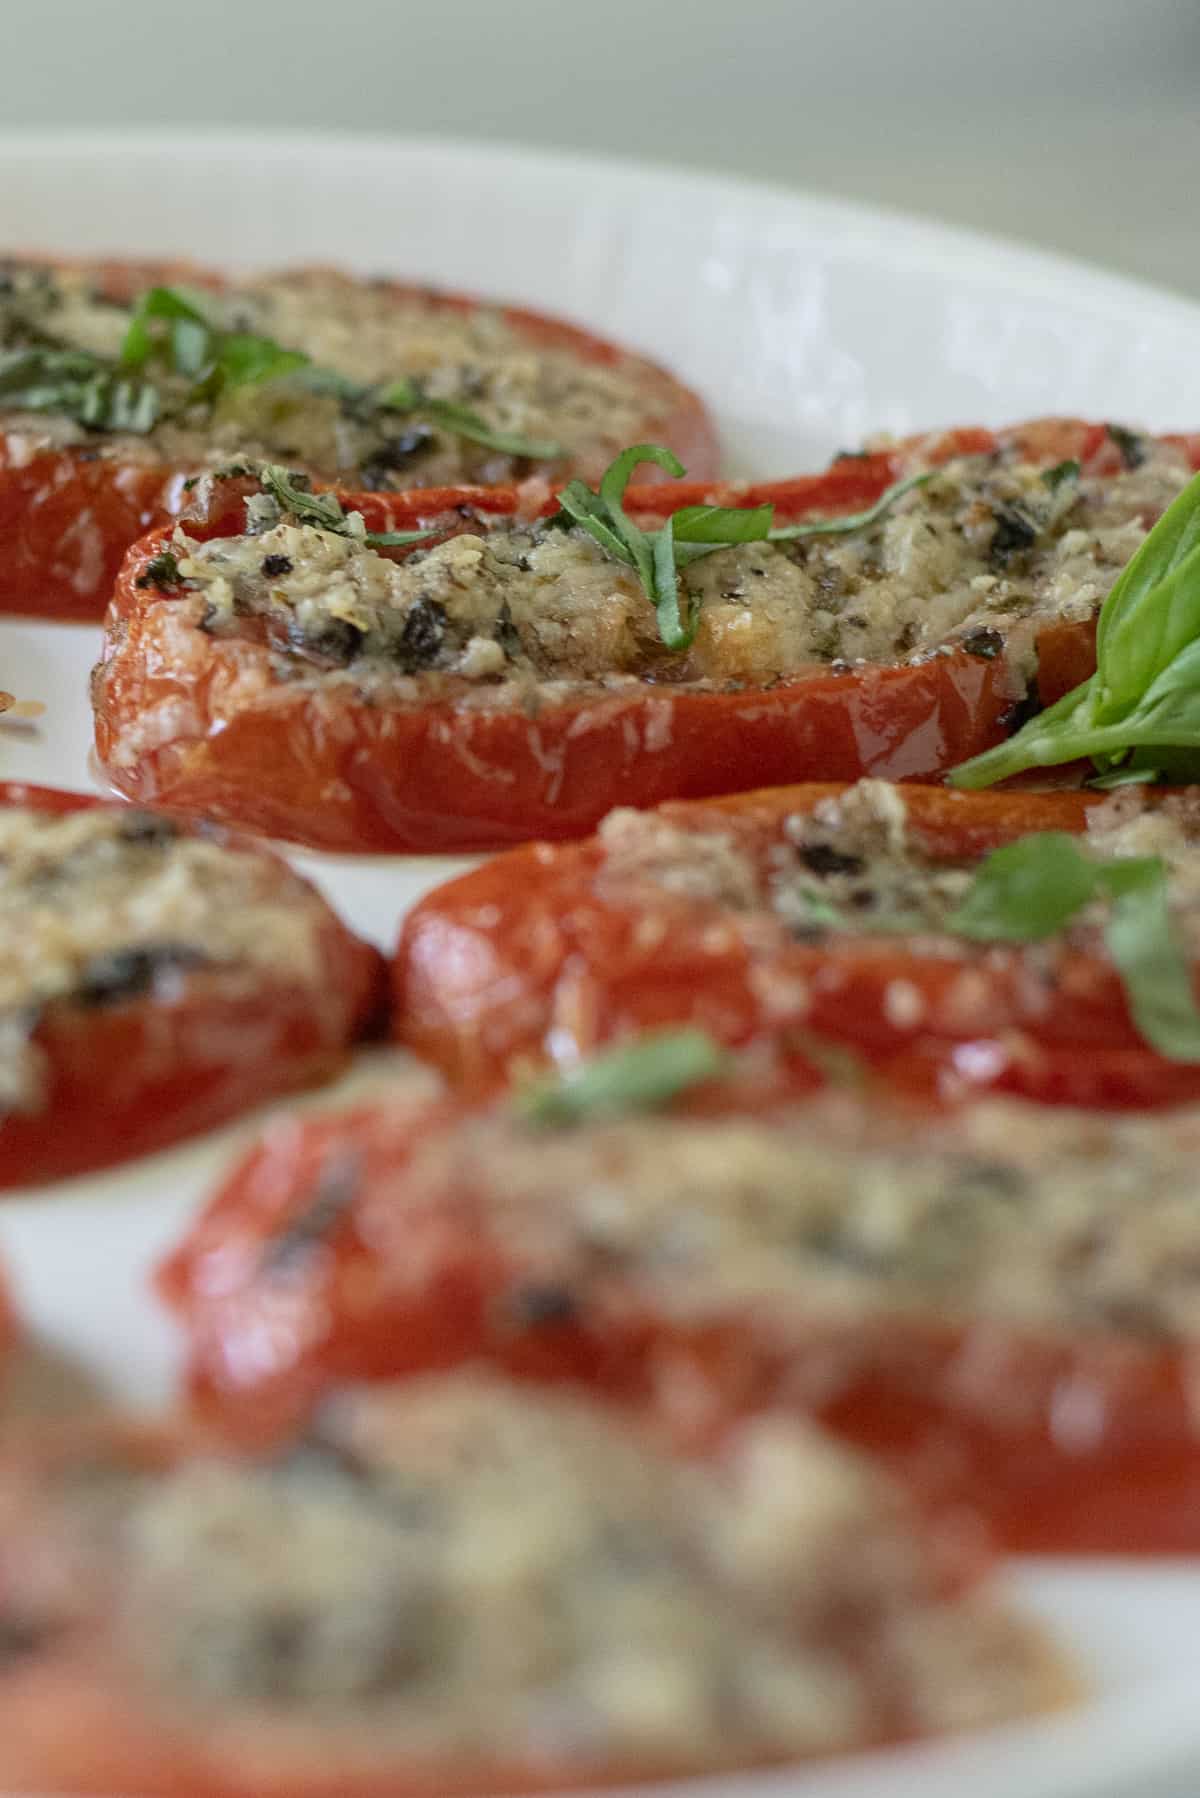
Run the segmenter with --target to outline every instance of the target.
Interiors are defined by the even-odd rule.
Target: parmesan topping
[[[418,378],[428,398],[468,406],[493,430],[562,445],[563,461],[598,472],[628,443],[644,436],[656,415],[665,420],[677,402],[678,390],[665,373],[633,356],[585,362],[575,350],[538,343],[488,307],[460,309],[424,295],[397,295],[388,282],[358,281],[323,272],[301,271],[251,281],[231,292],[204,295],[203,306],[223,328],[264,336],[361,386]],[[228,389],[214,402],[188,403],[189,383],[172,375],[157,376],[169,414],[147,436],[96,432],[56,414],[0,412],[0,428],[29,439],[31,447],[86,443],[101,455],[136,461],[165,461],[198,469],[219,465],[235,455],[301,464],[311,472],[360,490],[507,481],[528,471],[528,462],[448,432],[417,410],[410,414],[374,411],[338,392],[314,390],[302,374]],[[103,296],[86,270],[50,270],[10,263],[0,267],[0,348],[50,344],[112,358],[120,354],[130,311]]]
[[[916,661],[951,645],[990,659],[1005,650],[1017,684],[1034,671],[1036,631],[1050,618],[1087,619],[1096,612],[1117,574],[1189,475],[1183,456],[1167,449],[1133,473],[1046,486],[1040,470],[999,455],[960,459],[902,498],[883,522],[843,535],[726,547],[685,568],[681,584],[700,616],[694,647],[681,656],[664,649],[654,608],[632,571],[614,560],[585,531],[543,524],[463,534],[395,562],[355,539],[265,516],[255,535],[198,545],[180,537],[185,577],[205,595],[209,628],[234,631],[240,618],[264,617],[287,653],[280,671],[313,678],[313,661],[351,671],[362,685],[422,673],[434,687],[508,686],[511,693],[560,681],[600,687],[643,677],[673,685],[766,684],[820,664]],[[1024,536],[1012,522],[1019,508]]]
[[[579,1318],[655,1314],[695,1324],[729,1318],[784,1344],[819,1321],[864,1325],[902,1314],[947,1322],[997,1321],[1070,1334],[1100,1331],[1200,1345],[1200,1225],[1195,1196],[1200,1109],[1141,1119],[992,1099],[940,1118],[889,1109],[845,1091],[831,1091],[772,1119],[639,1118],[559,1132],[534,1131],[500,1114],[468,1123],[454,1138],[428,1141],[394,1178],[379,1178],[362,1200],[361,1230],[401,1266],[413,1224],[440,1207],[463,1213],[472,1234],[496,1245],[501,1263],[514,1269],[510,1291],[497,1299],[496,1328],[520,1332],[548,1313]]]
[[[63,1001],[82,1006],[113,1003],[149,992],[171,999],[198,969],[220,970],[224,978],[271,975],[316,985],[320,977],[319,942],[325,909],[315,894],[280,865],[261,855],[181,832],[168,821],[132,810],[100,808],[60,814],[7,806],[0,809],[0,1105],[34,1110],[41,1091],[41,1061],[31,1037],[43,1006]]]
[[[980,1600],[946,1601],[941,1570],[890,1484],[862,1460],[801,1423],[766,1417],[746,1427],[717,1464],[683,1464],[590,1403],[469,1373],[411,1381],[341,1404],[323,1440],[273,1468],[198,1461],[133,1489],[104,1525],[87,1513],[81,1588],[99,1571],[119,1606],[116,1649],[151,1692],[206,1730],[268,1711],[332,1749],[341,1728],[355,1761],[647,1770],[713,1767],[822,1752],[877,1740],[904,1728],[939,1729],[1019,1714],[1046,1701],[1046,1663],[1031,1634]]]
[[[762,863],[738,845],[733,828],[724,833],[716,816],[705,831],[690,831],[654,814],[622,809],[609,815],[598,832],[607,854],[599,880],[609,892],[645,887],[714,904],[738,913],[775,918],[797,939],[818,942],[830,935],[898,933],[937,941],[938,953],[971,953],[972,947],[948,933],[948,918],[964,900],[979,863],[935,858],[909,827],[903,787],[866,779],[783,822],[779,842]],[[1191,795],[1173,796],[1150,808],[1142,791],[1130,787],[1090,810],[1080,849],[1099,860],[1156,855],[1165,865],[1172,918],[1185,946],[1200,955],[1200,803]],[[1083,908],[1057,940],[1095,947],[1110,902],[1103,899]]]

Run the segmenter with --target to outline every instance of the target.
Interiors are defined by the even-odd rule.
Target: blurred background
[[[447,134],[625,154],[736,172],[923,213],[1075,253],[1200,296],[1196,179],[1200,158],[1200,0],[733,0],[605,0],[595,7],[550,0],[209,0],[203,7],[166,0],[1,0],[0,123],[8,126],[167,123]]]

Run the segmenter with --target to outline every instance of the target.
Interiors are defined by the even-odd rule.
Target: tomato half
[[[311,888],[274,856],[216,830],[205,837],[261,862],[263,891],[283,908],[294,907],[317,977],[246,963],[178,963],[163,986],[136,965],[123,988],[121,968],[106,970],[107,986],[41,1002],[27,1040],[37,1068],[35,1099],[10,1106],[0,1121],[0,1188],[49,1181],[139,1155],[214,1126],[273,1096],[318,1082],[339,1071],[353,1042],[378,1021],[381,960],[375,950],[352,935]],[[10,784],[0,787],[0,806],[60,815],[86,810],[131,823],[138,814],[93,798]],[[129,952],[152,954],[162,934],[149,926],[144,940],[131,933]]]
[[[505,1161],[511,1122],[464,1151],[462,1133],[488,1116],[457,1104],[397,1098],[390,1105],[275,1126],[229,1177],[159,1273],[159,1286],[188,1331],[188,1388],[198,1416],[233,1439],[260,1446],[286,1437],[330,1388],[485,1360],[522,1379],[575,1382],[656,1414],[678,1437],[695,1444],[762,1406],[809,1413],[858,1445],[880,1454],[925,1501],[982,1514],[1003,1546],[1028,1553],[1200,1552],[1200,1443],[1189,1395],[1194,1344],[1153,1340],[1131,1328],[1052,1329],[998,1308],[943,1320],[904,1306],[807,1303],[788,1310],[771,1281],[705,1297],[699,1271],[681,1284],[631,1246],[627,1259],[605,1259],[575,1208],[537,1230],[538,1206],[550,1202]],[[769,1103],[746,1087],[732,1095],[712,1087],[685,1104],[692,1125],[739,1111],[766,1138],[783,1132],[803,1170],[805,1131],[824,1128],[781,1087]],[[613,1185],[614,1151],[600,1126],[587,1147],[598,1194]],[[678,1246],[687,1266],[689,1232],[709,1228],[681,1203]],[[351,1169],[352,1189],[330,1208],[330,1169]],[[864,1136],[889,1102],[871,1092],[861,1099]],[[901,1126],[922,1142],[928,1121],[918,1109]]]
[[[207,633],[197,594],[146,586],[146,569],[166,540],[153,535],[131,551],[118,581],[93,689],[98,753],[117,789],[142,803],[215,817],[286,839],[335,851],[428,852],[491,849],[534,838],[578,838],[617,804],[643,805],[810,779],[930,779],[1001,739],[1014,702],[1014,676],[1002,654],[990,659],[958,649],[904,665],[823,666],[773,685],[720,690],[650,681],[536,707],[389,698],[347,684],[280,680],[273,649],[251,625],[230,636]],[[630,490],[626,507],[648,520],[705,498],[736,504],[772,502],[781,521],[858,509],[883,493],[915,449],[932,460],[1013,441],[1047,461],[1075,452],[1103,471],[1113,448],[1102,427],[1042,420],[1003,434],[952,432],[889,452],[840,459],[825,475],[735,488],[686,483]],[[480,520],[553,507],[546,493],[474,490],[349,498],[372,528],[480,529]],[[1094,625],[1085,621],[1047,625],[1049,677],[1058,682],[1094,667]],[[238,491],[231,489],[196,529],[204,537],[226,534]]]
[[[154,459],[153,454],[113,456],[89,441],[64,447],[39,447],[28,431],[0,431],[0,612],[88,622],[102,617],[127,548],[140,536],[177,518],[188,503],[184,483],[197,469]],[[596,335],[559,320],[520,308],[499,308],[499,314],[524,344],[564,351],[588,364],[643,367],[654,395],[634,436],[670,444],[697,477],[716,475],[718,450],[713,422],[699,397],[660,369]],[[187,263],[105,262],[86,266],[96,288],[118,303],[128,303],[150,285],[174,282],[220,290],[228,279]],[[387,283],[399,302],[415,297],[450,311],[496,310],[488,302],[398,282]],[[559,464],[555,471],[598,479],[603,469]]]
[[[613,1039],[665,1024],[694,1023],[725,1042],[786,1041],[798,1028],[847,1047],[900,1082],[929,1090],[995,1089],[1053,1102],[1092,1106],[1163,1106],[1200,1096],[1200,1067],[1167,1060],[1146,1043],[1132,1022],[1118,974],[1106,956],[1052,942],[1027,947],[933,938],[913,951],[905,934],[827,934],[817,943],[793,939],[766,902],[744,914],[649,887],[614,892],[606,879],[607,854],[601,840],[574,845],[534,845],[495,859],[426,896],[406,919],[393,968],[396,1036],[464,1087],[485,1088],[522,1063],[568,1062]],[[1103,796],[1066,791],[965,794],[917,786],[902,789],[913,837],[934,861],[963,862],[1033,831],[1082,831],[1088,810]],[[766,882],[773,855],[788,852],[787,819],[807,815],[838,789],[806,785],[664,808],[656,815],[671,829],[728,840]]]

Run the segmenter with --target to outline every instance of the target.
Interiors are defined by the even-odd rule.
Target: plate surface
[[[0,135],[0,245],[78,252],[173,252],[240,266],[309,259],[458,285],[563,313],[660,356],[706,394],[722,422],[731,465],[746,473],[793,473],[872,432],[1072,411],[1165,429],[1200,427],[1200,309],[1137,284],[1003,243],[799,194],[634,165],[426,141],[146,133],[111,135]],[[1091,1701],[1054,1723],[817,1770],[669,1788],[723,1798],[1192,1798],[1200,1769],[1200,1566],[1030,1563],[1012,1569],[1014,1588],[1062,1630],[1094,1682]],[[0,1207],[0,1254],[11,1266],[20,1301],[50,1354],[108,1389],[151,1403],[170,1392],[177,1355],[171,1328],[146,1291],[146,1273],[256,1126],[255,1119],[123,1170],[8,1199]],[[86,678],[97,647],[93,629],[0,620],[0,685],[48,705],[37,727],[0,728],[0,778],[91,786]],[[296,856],[359,929],[388,944],[404,907],[463,862]],[[356,1091],[385,1076],[397,1058],[378,1055],[350,1078]]]

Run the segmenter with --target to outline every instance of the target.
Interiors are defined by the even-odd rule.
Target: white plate
[[[790,192],[624,164],[434,142],[159,134],[0,136],[0,244],[72,251],[175,252],[237,265],[312,258],[487,291],[563,313],[659,355],[705,392],[721,419],[732,460],[749,473],[793,473],[871,431],[1075,411],[1163,428],[1200,427],[1200,309],[1118,278],[990,240]],[[1117,1798],[1194,1794],[1200,1769],[1200,1567],[1026,1564],[1012,1573],[1021,1594],[1060,1626],[1096,1679],[1093,1701],[1054,1723],[825,1769],[687,1787],[725,1798]],[[11,1266],[25,1311],[50,1349],[82,1364],[105,1386],[149,1402],[169,1392],[177,1344],[145,1287],[147,1271],[254,1128],[253,1121],[117,1172],[6,1200],[0,1208],[0,1254]],[[0,735],[0,777],[86,788],[90,734],[84,685],[96,644],[92,629],[0,621],[0,685],[49,704],[39,728]],[[389,943],[402,907],[459,863],[300,857],[359,928]]]

